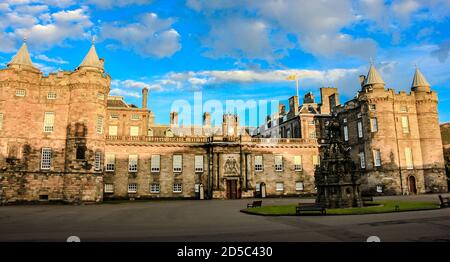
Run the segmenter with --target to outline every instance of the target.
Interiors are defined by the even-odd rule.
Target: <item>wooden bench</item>
[[[300,212],[311,211],[317,211],[321,213],[322,215],[326,215],[326,210],[324,206],[317,204],[298,204],[300,205],[296,206],[296,214],[299,215],[302,213]]]
[[[251,203],[247,204],[247,208],[251,208],[260,207],[262,206],[262,200],[256,200],[258,201],[254,201]]]
[[[442,197],[442,195],[437,196],[439,197],[440,203],[440,207],[442,208],[446,207],[450,207],[450,197]]]

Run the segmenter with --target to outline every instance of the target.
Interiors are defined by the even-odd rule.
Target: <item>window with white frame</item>
[[[20,97],[25,97],[26,95],[26,90],[24,89],[16,89],[15,94],[15,96]]]
[[[104,120],[103,116],[97,116],[96,127],[96,133],[99,134],[103,134],[103,124]]]
[[[319,155],[313,155],[312,158],[313,166],[315,167],[320,165],[320,159]]]
[[[284,183],[282,182],[277,182],[276,185],[276,190],[277,192],[281,192],[284,191]]]
[[[402,132],[405,133],[409,133],[409,121],[408,116],[402,116],[401,118],[402,128]]]
[[[115,155],[113,154],[107,153],[105,156],[106,162],[106,166],[105,170],[108,171],[114,171],[115,169]]]
[[[117,136],[118,134],[118,126],[109,126],[108,134],[111,136]]]
[[[129,184],[128,185],[128,193],[136,193],[137,191],[137,184],[135,183],[131,183]]]
[[[400,112],[408,112],[408,110],[407,106],[401,106],[400,108]]]
[[[413,164],[413,160],[412,149],[408,147],[406,148],[405,149],[405,154],[406,168],[408,169],[412,169],[414,168]]]
[[[260,192],[261,190],[261,184],[260,183],[256,183],[255,188],[256,192]]]
[[[181,193],[182,191],[182,184],[180,183],[174,183],[173,186],[173,193]]]
[[[371,132],[376,132],[378,131],[378,127],[377,118],[371,118],[370,120]]]
[[[100,100],[105,100],[105,94],[103,93],[98,93],[97,95],[97,99]]]
[[[303,191],[304,189],[304,183],[302,182],[296,182],[296,191]]]
[[[173,155],[173,172],[180,173],[178,172],[182,172],[182,155]]]
[[[129,155],[129,159],[128,170],[130,172],[137,172],[138,166],[138,155]]]
[[[303,170],[302,163],[302,156],[294,156],[294,171],[301,171]]]
[[[114,191],[114,184],[113,184],[107,183],[109,184],[105,184],[104,187],[104,193],[113,193]]]
[[[54,120],[55,116],[54,112],[45,112],[44,115],[44,132],[50,133],[54,131]]]
[[[4,117],[3,113],[0,113],[0,130],[4,129],[3,128],[3,123]]]
[[[203,172],[203,155],[196,155],[194,161],[195,159],[195,172]]]
[[[195,183],[194,188],[195,193],[199,193],[200,191],[200,184],[196,184]]]
[[[255,156],[255,171],[259,172],[262,171],[263,171],[263,156]]]
[[[130,136],[139,136],[139,127],[137,126],[130,126]]]
[[[374,164],[375,167],[377,167],[381,166],[381,154],[380,150],[376,149],[377,150],[373,150]]]
[[[151,172],[160,172],[160,155],[152,155],[151,158]]]
[[[102,166],[101,161],[102,157],[102,153],[101,151],[97,151],[96,153],[95,151],[95,156],[94,167],[96,171],[100,171]]]
[[[54,91],[49,91],[47,94],[47,99],[50,100],[55,100],[57,97],[57,93]]]
[[[283,171],[283,157],[280,155],[275,155],[274,157],[275,167],[275,171]]]
[[[131,120],[140,120],[140,115],[136,114],[132,114],[131,116]]]
[[[160,193],[160,184],[158,183],[152,183],[150,186],[150,193]]]
[[[344,141],[348,141],[349,140],[348,127],[349,126],[344,126],[343,129],[344,137]]]
[[[365,156],[364,152],[361,152],[359,153],[360,167],[364,169],[365,168],[366,168]]]
[[[362,123],[363,122],[359,121],[358,120],[357,125],[358,138],[363,138],[363,132]]]
[[[51,168],[52,150],[51,148],[43,148],[41,154],[41,169],[45,170],[49,170]]]

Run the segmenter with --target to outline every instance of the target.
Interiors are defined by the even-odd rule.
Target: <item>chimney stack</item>
[[[144,87],[142,90],[142,108],[145,109],[147,108],[148,91],[148,88]]]

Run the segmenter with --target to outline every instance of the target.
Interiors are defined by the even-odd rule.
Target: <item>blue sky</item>
[[[450,0],[400,0],[396,1],[366,0],[357,1],[345,0],[314,1],[286,0],[176,0],[172,1],[158,0],[0,0],[0,66],[6,66],[26,35],[33,62],[46,73],[60,69],[72,70],[78,66],[89,48],[92,37],[96,36],[96,46],[99,56],[105,58],[106,69],[113,79],[112,94],[125,96],[128,102],[140,105],[141,87],[150,88],[149,106],[155,114],[157,122],[168,123],[172,102],[178,99],[194,100],[194,92],[202,91],[203,100],[251,99],[284,100],[295,93],[295,83],[284,80],[288,74],[296,73],[300,74],[300,96],[312,90],[319,98],[318,91],[321,86],[334,86],[339,88],[342,102],[353,97],[359,88],[358,75],[367,73],[370,57],[373,59],[389,88],[409,91],[416,63],[439,95],[440,122],[450,121]]]

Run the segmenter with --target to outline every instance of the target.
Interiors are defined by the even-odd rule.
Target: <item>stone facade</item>
[[[239,198],[259,196],[295,196],[315,194],[314,171],[320,160],[322,142],[328,135],[326,127],[330,119],[336,118],[348,125],[348,144],[352,149],[352,157],[357,161],[360,152],[366,152],[365,168],[360,168],[365,189],[370,192],[382,185],[381,194],[397,194],[408,191],[408,184],[413,176],[417,193],[446,191],[442,152],[434,149],[441,148],[437,111],[437,94],[419,85],[411,94],[396,94],[391,90],[364,85],[357,97],[341,106],[336,88],[322,88],[322,104],[316,103],[312,93],[307,94],[302,105],[298,107],[298,97],[291,97],[289,112],[281,105],[279,114],[268,118],[268,122],[253,138],[249,129],[239,127],[239,116],[227,114],[223,116],[222,126],[211,126],[211,115],[205,112],[203,126],[178,126],[178,113],[172,112],[170,125],[155,124],[153,112],[147,108],[148,90],[144,89],[142,107],[127,104],[122,97],[109,96],[111,78],[106,73],[93,45],[77,70],[52,73],[47,76],[34,67],[25,43],[6,68],[0,70],[0,203],[44,201],[83,202],[100,202],[104,199],[185,198]],[[406,146],[412,148],[413,169],[406,167],[403,151]],[[374,167],[371,154],[373,148],[381,151],[381,167]],[[399,116],[409,116],[409,133],[403,135]],[[378,118],[378,132],[371,132],[370,119],[374,117]],[[358,138],[356,130],[358,121],[362,122],[363,138]]]

